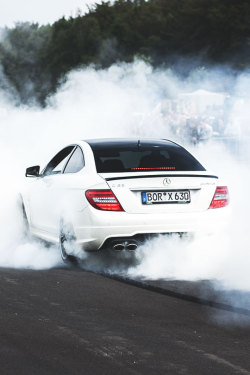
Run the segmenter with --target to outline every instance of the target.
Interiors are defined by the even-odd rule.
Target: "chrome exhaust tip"
[[[125,245],[121,243],[116,243],[118,244],[113,245],[113,249],[117,251],[121,251],[125,249]]]
[[[125,250],[130,251],[134,251],[136,250],[138,246],[137,242],[133,241],[134,242],[127,241],[123,241],[121,242],[114,242],[112,246],[113,250],[117,251],[121,251]]]
[[[135,251],[136,250],[138,246],[137,243],[133,243],[135,242],[131,243],[128,243],[125,248],[126,250],[131,251]]]

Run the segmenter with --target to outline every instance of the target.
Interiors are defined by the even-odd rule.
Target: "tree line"
[[[90,7],[88,13],[67,19],[63,17],[51,25],[40,25],[32,23],[17,23],[14,28],[2,30],[0,42],[0,86],[5,89],[12,88],[18,95],[22,103],[35,102],[45,106],[47,97],[54,92],[63,81],[67,73],[72,69],[93,64],[96,69],[106,68],[117,62],[131,62],[136,56],[151,63],[155,67],[170,66],[178,70],[178,61],[184,60],[187,71],[197,65],[226,64],[236,70],[247,69],[250,64],[250,0],[117,0],[113,2],[103,2]]]

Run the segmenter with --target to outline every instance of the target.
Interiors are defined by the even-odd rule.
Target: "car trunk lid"
[[[101,177],[105,179],[108,185],[114,193],[125,211],[129,213],[156,213],[199,212],[208,209],[213,197],[217,184],[217,176],[211,175],[206,172],[201,172],[197,172],[161,173],[152,172],[144,173],[100,173]],[[150,202],[148,197],[154,198]]]

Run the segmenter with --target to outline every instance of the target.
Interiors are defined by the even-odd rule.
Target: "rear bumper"
[[[223,227],[227,223],[230,211],[228,207],[213,209],[198,213],[144,214],[131,214],[124,212],[105,212],[96,210],[91,212],[91,221],[82,227],[80,217],[75,224],[75,231],[78,244],[88,251],[101,249],[108,240],[123,237],[132,237],[137,235],[177,233],[201,232],[212,233],[217,229]]]

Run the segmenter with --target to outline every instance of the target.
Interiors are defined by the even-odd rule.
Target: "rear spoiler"
[[[208,175],[190,174],[163,174],[159,175],[153,175],[127,176],[113,177],[109,177],[105,178],[103,175],[103,178],[107,181],[109,181],[129,179],[145,178],[160,177],[190,177],[211,178],[218,179],[218,176],[212,175]]]

